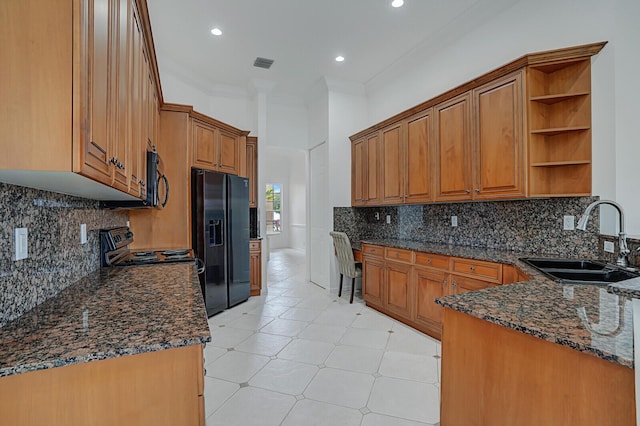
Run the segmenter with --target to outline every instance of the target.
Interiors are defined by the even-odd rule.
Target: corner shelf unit
[[[591,195],[592,154],[591,149],[591,97],[590,58],[584,58],[558,62],[530,65],[527,70],[528,116],[528,151],[529,197],[572,196],[584,196]]]

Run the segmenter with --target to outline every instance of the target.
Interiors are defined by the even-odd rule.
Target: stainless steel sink
[[[604,270],[608,264],[602,262],[587,260],[563,259],[545,259],[523,258],[522,260],[534,267],[541,269],[557,269],[580,270]]]
[[[613,265],[598,261],[570,259],[521,258],[522,261],[530,265],[556,281],[574,284],[594,284],[605,285],[611,283],[622,281],[640,276],[638,273],[625,270]]]

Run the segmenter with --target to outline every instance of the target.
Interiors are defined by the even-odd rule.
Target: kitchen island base
[[[118,425],[204,425],[203,370],[203,355],[202,344],[182,347],[114,358],[24,373],[0,378],[0,400],[1,424],[14,425],[45,425],[54,426],[87,425],[99,426]]]
[[[449,309],[444,309],[442,346],[441,407],[441,426],[468,425],[520,425],[602,425],[630,426],[635,424],[634,370],[630,368],[513,330]]]

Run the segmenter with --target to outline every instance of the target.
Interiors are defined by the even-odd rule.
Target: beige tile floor
[[[268,264],[267,285],[263,294],[209,319],[213,340],[205,348],[205,406],[207,426],[220,425],[230,426],[311,425],[413,426],[439,424],[439,393],[440,343],[364,306],[358,296],[352,305],[348,303],[349,288],[341,298],[305,280],[304,254],[290,249],[274,251]]]

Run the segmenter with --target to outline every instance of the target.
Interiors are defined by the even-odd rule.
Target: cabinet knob
[[[141,186],[146,186],[146,184],[144,180],[140,180],[139,183]]]
[[[447,284],[447,280],[444,280],[442,284],[444,286],[448,285]]]
[[[465,191],[468,195],[471,191],[469,189],[466,189]]]
[[[453,282],[452,283],[452,287],[456,287],[457,285],[457,283]]]
[[[476,188],[475,191],[476,193],[480,193],[480,189],[478,188]]]
[[[475,267],[473,266],[471,266],[470,269],[471,271],[475,271]]]
[[[109,161],[111,163],[117,166],[118,162],[118,160],[116,156],[112,157]]]
[[[123,169],[125,169],[125,167],[123,163],[119,162],[118,161],[117,167],[122,170]]]

